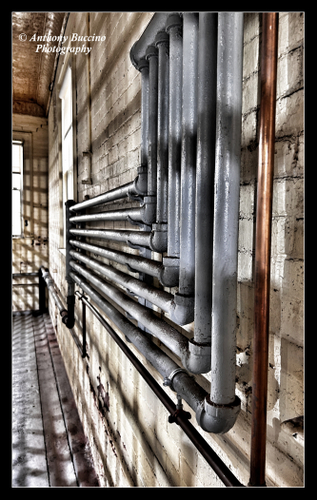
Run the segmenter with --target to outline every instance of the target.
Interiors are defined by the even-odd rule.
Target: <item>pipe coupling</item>
[[[156,224],[152,224],[152,230],[150,238],[150,247],[152,251],[159,253],[163,253],[167,251],[167,224],[165,223],[154,223]]]
[[[170,315],[172,320],[179,325],[185,325],[190,323],[194,321],[194,296],[184,295],[177,293],[176,292],[174,301],[175,303],[174,308]]]
[[[168,386],[175,392],[176,392],[175,388],[173,386],[173,379],[175,375],[182,372],[188,375],[189,375],[187,371],[185,369],[181,368],[177,368],[171,372],[169,376],[164,378],[163,383],[164,386]]]
[[[241,400],[236,396],[233,403],[221,405],[213,403],[208,396],[207,396],[196,412],[196,420],[200,427],[207,432],[219,434],[223,434],[229,431],[235,423],[239,412],[241,408]]]
[[[145,196],[147,192],[147,166],[145,165],[141,165],[137,170],[138,174],[136,178],[135,179],[134,178],[132,192],[133,190],[135,194],[140,196],[141,197]]]
[[[197,343],[193,338],[188,341],[188,349],[186,353],[185,359],[182,359],[183,364],[188,371],[192,373],[197,374],[208,373],[211,369],[211,343]]]
[[[179,280],[179,258],[173,257],[163,257],[163,264],[162,268],[160,272],[159,279],[160,283],[165,287],[171,287],[178,286]]]
[[[147,225],[151,226],[153,222],[154,223],[156,215],[156,196],[145,196],[143,199],[144,203],[141,207],[142,213],[142,222]]]

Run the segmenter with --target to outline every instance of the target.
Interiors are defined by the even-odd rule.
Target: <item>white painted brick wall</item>
[[[299,13],[284,13],[280,14],[277,107],[272,234],[271,295],[268,439],[268,483],[274,485],[299,485],[303,484],[302,449],[295,440],[281,429],[281,422],[303,413],[302,377],[303,367],[303,163],[303,16]],[[167,412],[95,318],[87,310],[87,338],[90,360],[83,363],[71,337],[57,316],[56,325],[58,338],[86,433],[90,441],[101,484],[115,486],[222,486],[219,480],[179,428],[167,422]],[[78,151],[78,200],[94,196],[134,179],[140,162],[140,126],[141,86],[140,76],[130,62],[129,51],[152,17],[152,13],[90,13],[90,32],[107,36],[105,42],[92,43],[91,60],[91,146],[88,137],[87,59],[83,55],[75,58],[77,105],[76,119]],[[248,484],[250,446],[253,314],[254,291],[253,286],[258,144],[259,94],[259,51],[261,44],[261,26],[259,13],[247,13],[244,22],[244,51],[240,203],[238,271],[237,385],[236,390],[242,402],[242,410],[234,427],[226,436],[213,436],[201,431],[204,437],[243,483]],[[58,286],[65,295],[64,256],[59,252],[60,224],[59,143],[58,119],[54,129],[54,116],[58,118],[59,99],[53,96],[49,119],[49,180],[50,270]],[[85,34],[87,29],[87,13],[71,13],[67,30]],[[110,411],[98,409],[97,386],[101,383],[108,390],[110,402]],[[87,167],[80,153],[90,147],[92,151],[91,185],[82,184]],[[123,223],[100,223],[100,227],[130,227]],[[130,248],[112,242],[111,247],[134,253]],[[209,390],[208,376],[196,377]],[[147,367],[161,384],[161,377],[146,363]],[[183,330],[191,337],[193,328],[192,323]],[[134,353],[144,362],[143,357],[129,344]],[[79,321],[74,328],[81,337]],[[169,395],[175,400],[175,394],[166,388]],[[81,320],[80,304],[76,309]],[[190,409],[194,426],[195,416]],[[56,314],[51,304],[52,317]]]
[[[41,265],[48,266],[48,195],[47,190],[48,168],[48,134],[47,119],[25,115],[14,114],[12,122],[12,138],[24,141],[23,190],[22,224],[23,238],[12,238],[12,273],[37,272]],[[12,286],[12,311],[35,310],[39,307],[37,286]],[[37,283],[39,279],[35,278],[21,278],[13,280],[14,285],[22,284]]]

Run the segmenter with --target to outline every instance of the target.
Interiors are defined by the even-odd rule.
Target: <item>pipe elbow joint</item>
[[[194,296],[188,296],[177,293],[174,300],[174,307],[170,314],[171,320],[180,325],[185,325],[193,322],[194,318]]]
[[[156,224],[152,224],[152,230],[150,238],[150,247],[152,251],[159,253],[163,253],[167,251],[167,224],[165,223],[158,223]]]
[[[178,286],[179,278],[179,259],[171,257],[163,257],[163,264],[160,272],[159,279],[160,283],[165,287],[171,287]]]
[[[200,374],[209,372],[211,368],[211,343],[202,343],[200,344],[195,342],[194,339],[188,340],[188,349],[186,354],[182,362],[184,367],[190,372],[194,374]]]
[[[141,207],[141,219],[143,223],[149,226],[151,226],[155,220],[156,216],[156,197],[154,196],[145,196],[143,205]]]
[[[213,403],[207,396],[196,412],[196,419],[199,426],[208,433],[222,434],[227,433],[234,425],[241,407],[240,399],[236,396],[234,402],[230,404],[226,404],[222,405]]]
[[[134,179],[132,189],[128,191],[131,196],[136,196],[134,195],[141,196],[141,197],[146,196],[147,190],[147,169],[146,165],[141,165],[138,169],[138,174],[136,178]]]

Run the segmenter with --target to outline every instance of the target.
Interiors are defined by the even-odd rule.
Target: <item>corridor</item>
[[[34,312],[14,312],[12,334],[12,487],[83,487],[98,486],[98,480],[94,469],[89,446],[84,435],[52,324],[48,314],[38,315]]]
[[[14,487],[188,487],[258,486],[277,487],[301,487],[305,484],[304,449],[304,318],[305,132],[304,127],[305,85],[305,12],[171,12],[42,12],[12,12],[12,302],[13,320],[12,483]]]

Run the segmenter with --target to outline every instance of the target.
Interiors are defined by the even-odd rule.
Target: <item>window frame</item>
[[[24,238],[23,221],[23,178],[24,156],[24,141],[16,139],[12,139],[11,143],[12,145],[12,154],[11,177],[11,192],[12,190],[11,199],[11,234],[13,239]],[[14,214],[13,195],[13,191],[17,191],[20,193],[19,198],[20,212],[19,210],[20,216],[20,230],[18,234],[13,234],[13,222]],[[14,171],[16,166],[13,165],[13,145],[17,145],[21,147],[21,153],[20,157],[21,161],[21,165],[19,167],[20,172]],[[13,175],[19,175],[20,179],[19,180],[19,188],[14,188]]]
[[[60,129],[61,151],[61,190],[60,195],[62,199],[62,210],[61,223],[63,227],[60,245],[60,251],[65,254],[66,244],[66,215],[65,202],[69,199],[77,200],[76,191],[75,146],[75,139],[76,135],[75,126],[75,118],[74,81],[74,76],[71,61],[67,66],[64,73],[59,93],[60,105]],[[72,149],[69,155],[65,154],[65,144]],[[66,105],[68,108],[64,109]]]

